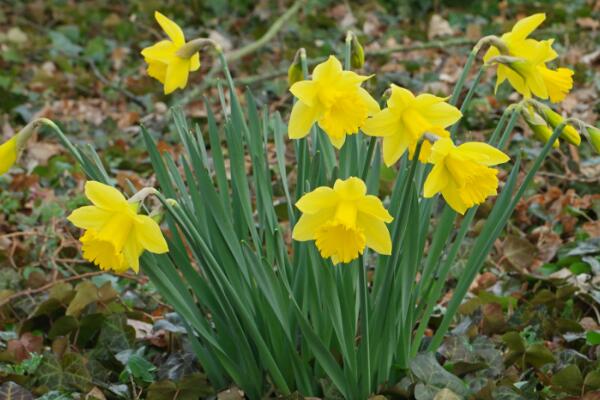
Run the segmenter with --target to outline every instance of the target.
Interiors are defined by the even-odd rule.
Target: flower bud
[[[553,133],[552,129],[548,126],[545,120],[540,116],[531,110],[524,109],[522,112],[524,119],[528,125],[532,130],[535,138],[545,143],[549,140]],[[559,141],[557,138],[551,147],[558,148],[559,146]]]
[[[588,126],[587,125],[586,130],[588,134],[588,138],[590,143],[595,150],[596,152],[600,154],[600,129],[593,126]]]
[[[562,116],[554,111],[549,107],[542,104],[539,108],[542,113],[544,118],[552,128],[558,127],[565,120]],[[561,133],[560,137],[570,143],[576,146],[579,146],[581,142],[581,137],[577,130],[571,125],[567,123],[564,127]]]
[[[359,69],[364,66],[365,60],[364,50],[356,35],[352,35],[351,56],[351,64],[352,68]]]
[[[17,136],[14,136],[6,142],[0,145],[0,175],[5,174],[15,163],[17,159],[18,154],[17,145]]]
[[[303,51],[303,49],[299,49],[296,53],[293,61],[288,70],[288,82],[289,88],[295,83],[304,80],[304,76],[302,68],[301,59],[301,54]]]

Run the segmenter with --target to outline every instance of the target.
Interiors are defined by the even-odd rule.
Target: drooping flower
[[[104,270],[114,270],[121,273],[129,268],[138,273],[139,267],[139,258],[144,250],[159,254],[168,252],[168,247],[157,222],[150,217],[138,213],[139,203],[127,201],[123,195],[115,188],[95,181],[87,181],[85,187],[86,197],[94,204],[90,206],[84,206],[74,210],[68,218],[74,225],[86,231],[80,239],[84,258],[95,264]]]
[[[439,136],[445,136],[445,128],[455,123],[461,118],[462,114],[457,108],[447,103],[447,99],[429,94],[421,94],[415,97],[408,89],[391,84],[391,95],[387,102],[387,107],[368,119],[363,128],[364,133],[371,136],[378,136],[383,137],[383,158],[386,165],[391,166],[409,149],[411,153],[411,157],[418,142],[426,132]],[[427,153],[429,148],[425,143],[422,152]],[[426,158],[419,157],[424,161]]]
[[[177,89],[183,89],[187,85],[189,72],[198,70],[200,66],[199,52],[194,53],[188,57],[184,57],[178,52],[186,43],[183,31],[177,24],[156,10],[155,18],[167,35],[169,36],[170,40],[163,40],[149,47],[143,49],[141,53],[148,64],[147,71],[148,75],[160,81],[164,86],[164,93],[167,94],[171,93]]]
[[[336,57],[330,56],[328,60],[316,66],[313,72],[312,80],[305,80],[294,83],[289,90],[298,99],[291,111],[288,132],[290,139],[299,139],[308,135],[313,124],[317,123],[328,136],[334,146],[339,149],[344,144],[346,136],[357,133],[369,116],[379,111],[379,105],[361,85],[370,76],[362,76],[350,71],[344,71],[340,62]]]
[[[564,122],[564,118],[559,114],[550,108],[543,104],[540,104],[540,109],[545,119],[551,127],[555,129],[559,126]],[[581,137],[579,133],[572,124],[566,124],[563,128],[560,137],[564,139],[568,142],[576,146],[579,146],[581,142]]]
[[[17,159],[18,154],[17,143],[17,137],[16,135],[1,145],[0,146],[0,175],[5,174],[15,163]]]
[[[488,197],[496,194],[498,186],[497,170],[489,167],[507,162],[510,158],[499,150],[485,143],[473,142],[468,142],[456,147],[451,139],[443,138],[438,140],[433,144],[429,161],[434,165],[424,184],[424,197],[429,198],[440,192],[451,208],[463,215],[468,208],[481,203]]]
[[[527,37],[545,20],[545,14],[539,13],[520,20],[516,23],[511,31],[502,35],[501,39],[508,50],[508,54],[504,54],[518,59],[511,62],[498,63],[496,89],[507,79],[513,88],[527,98],[534,95],[543,99],[549,99],[553,102],[559,102],[563,100],[573,86],[573,71],[567,68],[559,68],[555,70],[548,68],[546,64],[559,57],[552,47],[553,39],[539,41]],[[483,58],[486,63],[494,57],[498,56],[502,53],[497,47],[491,46]]]
[[[338,179],[332,188],[323,186],[315,189],[298,200],[296,206],[303,214],[293,229],[293,239],[299,241],[314,240],[322,258],[331,258],[333,263],[347,263],[357,258],[368,247],[381,254],[387,255],[391,254],[392,246],[390,235],[385,223],[390,223],[393,219],[381,202],[376,196],[366,194],[367,189],[365,183],[357,177],[351,177],[345,180]]]

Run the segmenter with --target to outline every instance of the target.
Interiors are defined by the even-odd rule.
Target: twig
[[[91,68],[93,73],[101,82],[113,89],[123,94],[127,98],[141,107],[146,111],[148,110],[147,105],[140,99],[135,95],[126,89],[112,82],[103,75],[99,70],[95,63],[92,59],[87,59],[86,61]]]

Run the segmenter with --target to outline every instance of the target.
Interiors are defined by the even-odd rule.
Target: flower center
[[[321,95],[319,99],[325,108],[324,112],[319,120],[319,124],[324,131],[330,136],[334,138],[341,138],[348,134],[355,134],[364,123],[368,116],[368,109],[366,103],[357,93],[358,88],[353,88],[356,90],[348,91],[336,91],[326,92]]]
[[[340,221],[334,220],[323,224],[316,232],[315,239],[315,243],[323,258],[327,258],[331,257],[332,261],[337,264],[338,262],[347,263],[355,259],[363,252],[366,245],[366,240],[364,232],[360,229],[356,227],[347,225]]]

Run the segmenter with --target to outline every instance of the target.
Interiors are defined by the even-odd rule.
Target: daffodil
[[[573,86],[573,71],[567,68],[559,68],[555,70],[548,68],[545,64],[559,57],[552,47],[553,39],[538,41],[527,37],[545,20],[545,14],[539,13],[520,20],[516,23],[511,31],[502,35],[501,39],[509,53],[503,55],[517,58],[512,62],[498,63],[496,89],[507,79],[514,89],[528,99],[532,94],[543,99],[549,99],[553,102],[561,102]],[[484,61],[488,62],[493,58],[499,56],[502,52],[493,45],[484,56]]]
[[[428,132],[438,136],[447,136],[444,129],[458,121],[463,116],[457,108],[447,103],[447,99],[429,94],[422,94],[415,96],[409,90],[392,84],[390,97],[387,102],[387,107],[376,114],[364,124],[363,131],[366,135],[383,137],[383,158],[386,165],[391,166],[402,156],[407,149],[411,151],[411,157],[418,142],[424,134]],[[428,154],[429,146],[424,144],[423,153]],[[424,156],[419,158],[425,160]]]
[[[564,118],[562,116],[543,104],[540,104],[540,109],[545,119],[552,128],[556,128],[564,122]],[[581,137],[577,129],[570,124],[566,124],[563,128],[560,137],[564,139],[568,142],[576,146],[579,146],[581,142]]]
[[[316,66],[313,72],[312,80],[303,80],[295,83],[290,87],[290,91],[298,100],[292,108],[288,130],[289,138],[294,139],[299,139],[308,135],[313,124],[317,123],[328,136],[334,146],[339,149],[344,144],[346,136],[357,133],[369,116],[379,111],[379,105],[361,85],[365,81],[371,76],[362,76],[350,71],[344,71],[340,62],[336,57],[330,56],[328,60]]]
[[[424,184],[424,197],[429,198],[441,192],[446,202],[458,213],[463,214],[469,208],[477,204],[481,204],[488,197],[496,194],[498,186],[497,170],[489,167],[507,162],[510,158],[499,150],[485,143],[473,142],[468,142],[456,147],[450,138],[441,138],[433,144],[429,160],[433,167]]]
[[[295,205],[303,214],[293,229],[293,239],[299,241],[314,241],[323,258],[331,258],[333,263],[347,263],[357,258],[368,247],[381,254],[387,255],[391,254],[392,246],[390,235],[385,223],[390,223],[393,219],[381,202],[376,196],[366,194],[367,189],[365,183],[357,177],[351,177],[345,180],[338,179],[332,188],[323,186],[317,188],[301,197]]]
[[[183,31],[177,24],[156,10],[155,18],[159,24],[171,40],[163,40],[149,47],[143,49],[141,53],[148,64],[147,71],[148,75],[160,81],[164,86],[164,93],[167,94],[171,93],[177,89],[183,89],[187,85],[189,72],[198,70],[200,66],[199,54],[197,51],[192,54],[182,54],[181,50],[186,43]]]
[[[159,254],[168,252],[168,247],[157,222],[148,216],[139,214],[139,201],[127,201],[123,195],[113,187],[94,181],[88,181],[85,186],[85,195],[94,205],[81,207],[73,211],[68,218],[74,225],[85,230],[81,238],[83,257],[105,270],[114,270],[118,272],[122,272],[130,268],[137,272],[139,268],[139,258],[144,250]]]
[[[5,174],[15,163],[17,159],[18,154],[17,143],[17,137],[16,135],[1,145],[0,146],[0,175]]]

